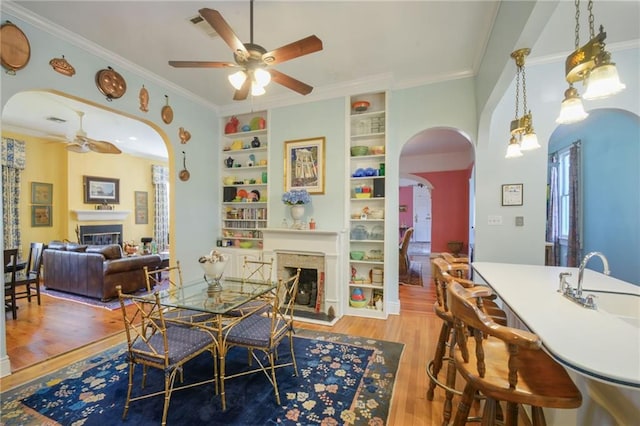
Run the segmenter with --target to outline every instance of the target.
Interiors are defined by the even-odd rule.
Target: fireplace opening
[[[79,244],[96,245],[102,245],[117,244],[122,245],[123,241],[122,237],[123,229],[123,225],[90,225],[86,226],[80,226],[77,230]]]
[[[295,297],[296,310],[300,307],[308,308],[315,312],[318,302],[317,297],[318,271],[315,269],[301,268],[300,278],[299,280],[297,292],[294,297]],[[289,267],[285,269],[290,277],[294,275],[297,269]]]

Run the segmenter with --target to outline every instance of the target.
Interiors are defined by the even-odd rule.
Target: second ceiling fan
[[[264,87],[271,80],[303,95],[307,95],[312,91],[313,87],[275,69],[270,66],[322,50],[322,42],[315,34],[270,51],[253,42],[253,0],[250,1],[250,43],[242,43],[234,32],[218,11],[212,9],[204,8],[199,10],[200,14],[220,36],[231,49],[234,55],[235,63],[227,62],[195,61],[169,61],[170,66],[182,68],[240,68],[239,72],[230,76],[230,82],[236,89],[233,100],[245,100],[250,92],[254,95],[264,94]]]

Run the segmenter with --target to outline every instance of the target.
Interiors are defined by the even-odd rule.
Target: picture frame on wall
[[[52,196],[53,184],[48,183],[36,182],[31,182],[31,203],[35,205],[52,205]]]
[[[305,189],[309,194],[324,194],[325,188],[325,137],[317,137],[315,138],[285,141],[284,148],[285,171],[284,172],[284,191],[297,190]]]
[[[135,191],[134,195],[135,199],[135,224],[148,224],[148,193],[145,191]]]
[[[502,187],[502,206],[523,206],[523,184],[503,184]]]
[[[31,227],[52,227],[52,207],[49,205],[32,205],[31,208]]]
[[[119,204],[120,195],[119,186],[119,179],[111,178],[88,176],[83,176],[84,198],[84,204]]]

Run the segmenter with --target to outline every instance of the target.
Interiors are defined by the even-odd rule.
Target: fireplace
[[[117,244],[122,245],[123,240],[122,238],[123,226],[121,225],[97,225],[79,226],[78,234],[79,244],[96,245],[100,245]]]
[[[295,274],[299,267],[301,270],[297,292],[295,295],[295,306],[294,310],[298,315],[313,318],[324,318],[326,310],[323,296],[324,292],[324,281],[325,275],[324,266],[325,260],[323,254],[305,254],[285,252],[277,252],[277,276],[286,280]]]
[[[295,230],[283,228],[265,228],[263,232],[264,255],[275,259],[275,267],[279,278],[286,279],[295,274],[297,268],[301,268],[301,276],[295,302],[294,316],[299,320],[326,325],[333,325],[342,315],[341,281],[343,280],[339,253],[344,236],[344,232],[317,230]]]

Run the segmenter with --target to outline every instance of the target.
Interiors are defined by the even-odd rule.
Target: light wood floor
[[[7,314],[7,347],[13,373],[0,381],[1,388],[5,390],[55,370],[76,360],[82,359],[123,341],[121,312],[86,306],[43,296],[43,304],[39,306],[33,301],[29,305],[26,300],[19,301],[18,321],[13,321]],[[437,425],[441,423],[444,392],[438,388],[433,402],[427,401],[426,394],[428,379],[425,368],[433,353],[441,323],[432,311],[435,296],[426,266],[423,270],[425,287],[400,286],[401,314],[389,316],[387,320],[379,320],[348,316],[342,318],[332,327],[298,322],[300,328],[348,334],[404,343],[405,347],[400,363],[388,424],[407,426]]]

